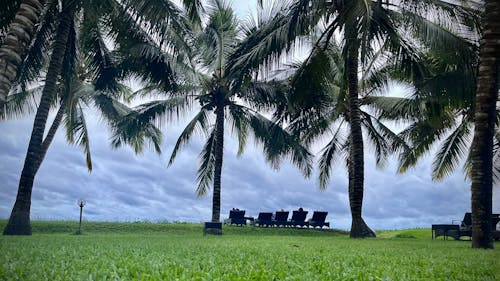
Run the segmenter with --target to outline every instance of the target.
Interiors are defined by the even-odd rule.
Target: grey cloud
[[[199,199],[196,195],[196,174],[199,152],[202,148],[204,138],[196,138],[181,152],[173,165],[167,169],[168,156],[182,127],[168,128],[164,150],[164,154],[160,156],[149,150],[136,156],[130,148],[110,149],[109,136],[102,123],[95,120],[89,120],[94,166],[92,173],[87,172],[82,152],[77,147],[66,144],[62,130],[58,134],[37,176],[33,192],[32,219],[78,219],[77,198],[85,198],[88,202],[83,214],[90,220],[159,220],[200,222],[210,219],[211,207],[211,194]],[[324,210],[329,211],[329,219],[334,227],[348,229],[350,225],[350,216],[347,193],[347,175],[343,167],[336,167],[326,191],[318,191],[315,174],[309,179],[304,179],[297,169],[288,163],[283,163],[280,171],[273,171],[265,161],[259,147],[249,144],[243,156],[236,158],[237,142],[227,136],[223,171],[222,210],[223,218],[234,207],[247,210],[247,214],[254,216],[260,211],[291,210],[302,207],[309,211]],[[428,227],[431,223],[444,222],[460,218],[469,208],[470,188],[459,171],[442,182],[436,183],[430,181],[429,160],[424,160],[421,165],[403,175],[395,175],[395,165],[391,162],[385,170],[374,169],[373,159],[367,155],[365,187],[364,215],[369,225],[375,228]],[[15,198],[18,179],[24,158],[31,123],[24,120],[1,122],[0,160],[2,191],[0,198],[0,217],[7,218]],[[496,190],[494,202],[498,202],[498,194]]]

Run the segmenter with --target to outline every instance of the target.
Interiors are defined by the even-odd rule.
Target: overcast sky
[[[79,211],[76,203],[79,198],[84,198],[88,203],[84,210],[84,219],[103,221],[180,221],[199,222],[211,220],[211,194],[200,199],[195,194],[198,156],[203,144],[203,138],[197,137],[180,153],[172,166],[167,168],[168,157],[185,122],[164,128],[165,138],[162,156],[148,150],[136,156],[130,148],[112,149],[109,143],[109,133],[98,117],[91,117],[88,124],[91,135],[91,146],[94,167],[92,173],[88,173],[83,154],[79,148],[66,143],[62,128],[58,133],[37,175],[33,189],[31,219],[78,220]],[[347,190],[347,173],[342,167],[335,167],[328,188],[324,191],[318,190],[315,176],[305,180],[295,167],[284,162],[279,172],[272,170],[265,162],[259,147],[249,142],[243,157],[236,158],[237,146],[231,135],[226,135],[226,139],[222,183],[222,218],[227,218],[229,211],[232,207],[247,210],[247,215],[257,216],[260,211],[292,210],[302,207],[308,211],[325,210],[329,212],[327,219],[334,228],[350,229],[350,217]],[[418,165],[405,174],[396,174],[395,161],[391,160],[384,170],[375,169],[375,162],[368,148],[365,164],[365,196],[363,214],[369,226],[375,229],[387,229],[417,227],[429,227],[434,223],[450,223],[463,217],[464,212],[470,211],[470,183],[465,181],[460,168],[451,176],[440,182],[432,182],[430,174],[430,158],[422,159]],[[22,119],[0,122],[0,218],[8,218],[14,202],[34,116],[28,116]],[[244,15],[254,1],[233,1],[239,14]],[[498,187],[494,187],[494,212],[500,212],[500,194]]]

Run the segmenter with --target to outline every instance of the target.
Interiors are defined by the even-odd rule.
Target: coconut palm
[[[259,40],[263,41],[251,51],[242,50],[238,53],[257,54],[265,54],[272,57],[279,57],[297,36],[308,32],[319,23],[325,23],[326,27],[319,36],[320,40],[328,42],[335,38],[338,31],[343,38],[344,74],[347,82],[348,96],[346,103],[350,128],[349,141],[350,149],[348,165],[349,177],[349,194],[352,216],[351,237],[369,237],[374,235],[361,216],[363,193],[364,170],[363,149],[358,73],[360,69],[366,68],[370,57],[377,52],[392,52],[401,72],[410,75],[420,75],[418,60],[420,51],[418,47],[421,42],[408,36],[412,35],[429,42],[435,48],[446,46],[462,47],[461,39],[451,34],[443,24],[449,17],[464,23],[470,23],[470,8],[443,1],[368,1],[364,0],[354,1],[319,1],[297,0],[291,5],[290,12],[282,17],[276,17],[271,26],[275,26],[275,34],[259,37],[259,34],[247,40]],[[251,56],[242,56],[237,65],[245,64],[256,67]],[[322,47],[315,44],[315,48]]]
[[[18,68],[22,61],[36,32],[38,22],[46,1],[42,0],[26,0],[22,1],[18,0],[9,0],[2,3],[2,11],[0,15],[0,115],[3,114],[4,106],[7,96],[16,77]]]
[[[207,138],[200,155],[197,180],[198,181],[197,194],[202,197],[212,188],[213,195],[212,214],[212,222],[220,222],[220,217],[223,156],[225,133],[228,122],[239,141],[238,155],[243,153],[249,134],[252,134],[256,142],[261,144],[267,160],[273,168],[279,168],[280,161],[284,158],[289,158],[306,176],[310,174],[310,167],[311,154],[299,142],[277,124],[258,111],[272,110],[275,97],[282,97],[284,86],[280,81],[258,79],[257,75],[248,68],[228,68],[234,63],[231,59],[244,38],[255,31],[255,26],[243,25],[239,23],[228,3],[218,0],[212,0],[206,8],[207,19],[201,30],[193,29],[193,34],[186,47],[192,50],[193,55],[177,63],[174,69],[184,72],[178,89],[167,93],[160,87],[150,84],[144,92],[167,95],[168,99],[151,101],[136,108],[137,114],[132,114],[132,120],[143,120],[143,122],[164,119],[168,121],[181,116],[189,110],[195,110],[194,116],[184,129],[177,141],[169,161],[169,166],[173,163],[180,150],[185,147],[196,131],[203,133]],[[170,61],[171,54],[159,44],[154,44],[153,39],[135,46],[137,51],[126,53],[137,54],[144,54],[151,60],[153,56],[157,62]]]
[[[83,145],[87,155],[87,163],[90,169],[91,163],[88,151],[88,141],[81,103],[91,99],[112,124],[117,126],[116,120],[131,111],[126,107],[114,101],[113,96],[119,95],[124,88],[117,83],[120,73],[126,75],[134,70],[118,70],[116,58],[106,45],[105,40],[107,33],[111,39],[114,31],[108,24],[119,22],[121,27],[133,21],[134,10],[122,3],[111,1],[61,1],[62,6],[58,8],[58,1],[49,2],[40,27],[18,75],[18,83],[22,93],[26,93],[27,85],[38,78],[45,72],[45,66],[49,65],[45,76],[45,81],[36,110],[36,114],[27,154],[21,176],[16,201],[4,233],[8,235],[13,234],[29,235],[31,231],[29,218],[33,183],[37,172],[57,129],[65,116],[69,142],[76,141]],[[161,136],[160,132],[148,124],[134,131],[115,130],[115,146],[130,142],[138,152],[144,143],[144,138],[151,139],[157,150]],[[47,123],[50,107],[55,103],[60,105],[55,119],[49,130],[47,137],[43,137]],[[13,110],[20,109],[23,99],[13,98]],[[97,93],[90,98],[88,94],[81,94],[89,91],[89,80]],[[80,67],[83,74],[77,74]]]
[[[349,125],[348,88],[344,74],[345,63],[341,48],[334,42],[328,42],[321,48],[315,48],[304,62],[298,64],[295,72],[291,78],[291,88],[288,94],[288,110],[282,115],[289,124],[288,129],[298,136],[308,144],[329,140],[321,150],[318,164],[320,189],[326,188],[329,182],[332,166],[342,160],[346,164],[348,173],[352,173],[349,169],[352,150]],[[383,96],[390,90],[391,74],[397,71],[397,66],[390,63],[395,61],[391,53],[380,52],[371,57],[367,67],[361,72],[359,86],[360,121],[362,129],[365,133],[367,142],[374,148],[377,166],[381,167],[385,165],[388,156],[399,151],[406,151],[408,147],[404,140],[391,130],[379,117],[382,111],[380,104],[384,104],[400,102],[401,98]],[[352,187],[348,186],[350,193],[352,193]]]
[[[472,217],[472,244],[473,248],[494,248],[492,230],[490,227],[490,217],[492,210],[492,199],[493,141],[495,134],[495,125],[497,118],[495,113],[498,100],[500,69],[499,71],[500,59],[500,19],[498,16],[500,13],[500,5],[498,1],[484,0],[483,28],[483,32],[481,40],[479,56],[479,64],[477,82],[476,101],[474,139],[473,138],[471,157],[472,165],[471,169]]]

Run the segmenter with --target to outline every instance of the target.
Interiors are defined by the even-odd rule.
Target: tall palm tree
[[[313,49],[309,57],[299,65],[291,80],[291,89],[288,93],[288,109],[284,114],[284,118],[289,124],[288,128],[308,144],[328,138],[328,143],[323,147],[318,163],[320,189],[327,188],[332,166],[340,160],[344,160],[350,177],[353,172],[348,170],[352,168],[352,132],[349,125],[350,119],[348,100],[351,98],[348,93],[349,89],[346,77],[344,76],[346,64],[341,48],[334,42],[328,42],[321,48]],[[391,53],[380,52],[371,57],[367,67],[361,72],[359,86],[359,95],[358,99],[361,130],[366,133],[366,139],[375,149],[376,160],[377,166],[382,167],[386,164],[387,157],[391,154],[408,149],[405,141],[384,124],[378,115],[382,112],[379,104],[394,103],[400,98],[382,96],[390,89],[389,85],[392,72],[396,71],[397,66],[391,63],[394,59]],[[353,193],[351,184],[348,193]],[[372,233],[364,237],[368,237],[376,235]]]
[[[29,83],[36,80],[45,71],[44,67],[48,65],[45,77],[45,82],[37,108],[33,128],[23,169],[21,174],[17,196],[9,221],[3,233],[7,235],[31,235],[30,218],[31,194],[35,177],[50,144],[64,116],[68,130],[68,140],[72,142],[76,133],[76,141],[82,144],[87,155],[87,164],[91,170],[91,163],[88,148],[88,138],[86,131],[81,102],[90,99],[89,94],[82,94],[88,91],[88,80],[92,81],[92,85],[99,94],[92,95],[93,102],[110,121],[113,125],[117,124],[117,119],[131,111],[126,107],[116,102],[112,97],[124,89],[116,82],[119,77],[119,73],[114,56],[105,44],[105,35],[108,28],[106,24],[118,18],[126,19],[125,6],[115,1],[77,1],[70,0],[61,2],[63,6],[59,7],[57,1],[50,2],[42,20],[41,25],[18,75],[18,82],[20,89],[25,90]],[[140,150],[144,142],[141,138],[149,138],[154,142],[160,142],[161,132],[146,124],[131,136],[127,136],[121,131],[117,131],[115,145],[125,142],[134,144],[135,150]],[[58,101],[59,109],[46,137],[43,137],[47,124],[50,107]],[[13,99],[14,112],[17,106],[24,99]],[[78,69],[83,65],[83,74],[78,74]],[[59,91],[61,93],[59,99],[55,99]],[[46,54],[51,52],[50,59]],[[77,60],[82,57],[82,61]]]
[[[2,14],[0,14],[0,97],[0,115],[3,115],[4,106],[7,96],[16,77],[18,68],[22,61],[36,32],[37,26],[46,0],[9,0],[2,3]]]
[[[442,24],[442,18],[449,17],[464,22],[468,19],[470,12],[468,8],[445,1],[416,1],[412,0],[396,1],[374,1],[368,0],[346,1],[320,1],[298,0],[291,5],[290,11],[286,16],[276,18],[272,24],[276,30],[273,35],[259,38],[259,34],[248,40],[260,40],[264,41],[251,52],[241,50],[240,53],[257,53],[266,54],[272,57],[279,57],[285,50],[290,48],[291,43],[297,36],[309,32],[320,23],[326,23],[326,27],[318,38],[327,42],[336,37],[339,30],[343,40],[344,69],[344,73],[347,83],[348,95],[347,106],[350,129],[349,180],[349,196],[353,221],[351,228],[351,237],[371,237],[373,233],[364,221],[361,215],[363,194],[364,166],[360,106],[359,101],[358,76],[359,70],[367,66],[370,55],[381,50],[393,53],[401,71],[408,74],[418,75],[419,70],[418,63],[419,52],[417,40],[408,38],[409,33],[436,46],[451,45],[460,40],[449,34]],[[249,56],[242,56],[238,64],[256,65]],[[461,43],[452,46],[460,47]]]
[[[53,51],[51,58],[41,99],[36,114],[33,128],[28,146],[27,154],[21,175],[18,192],[14,206],[10,216],[9,221],[3,232],[4,235],[31,235],[31,229],[29,217],[31,202],[31,193],[35,176],[38,169],[36,163],[41,162],[43,139],[50,106],[57,88],[57,81],[62,68],[63,60],[70,31],[71,21],[77,8],[75,3],[68,3],[63,5],[55,39]]]
[[[220,219],[224,142],[226,127],[229,121],[233,133],[237,136],[239,143],[238,155],[243,153],[249,134],[252,134],[256,142],[262,145],[267,160],[273,168],[279,168],[280,161],[284,158],[290,159],[306,176],[310,174],[311,166],[311,154],[302,146],[300,142],[277,124],[258,111],[272,110],[275,98],[283,96],[284,85],[278,81],[257,79],[257,75],[248,68],[230,68],[235,50],[243,43],[242,39],[255,31],[255,26],[240,25],[228,3],[218,0],[212,0],[206,8],[208,18],[200,31],[195,30],[186,48],[192,49],[192,56],[172,66],[180,73],[185,73],[180,79],[179,88],[168,93],[152,84],[144,91],[156,94],[167,94],[167,100],[155,100],[139,106],[136,110],[138,114],[131,114],[132,119],[147,122],[164,118],[168,121],[181,115],[190,109],[195,109],[196,113],[178,138],[169,161],[169,166],[173,163],[180,150],[186,145],[196,131],[204,133],[207,137],[205,144],[201,153],[197,179],[198,183],[197,192],[200,196],[205,195],[212,187],[213,197],[211,221],[219,223]],[[170,61],[171,54],[159,44],[155,44],[152,39],[139,45],[134,54],[147,54],[148,58],[154,57],[157,62]]]
[[[492,210],[492,200],[493,140],[495,135],[496,107],[498,100],[500,69],[500,16],[500,5],[498,1],[488,0],[484,0],[483,28],[483,32],[481,40],[479,56],[479,64],[477,82],[474,138],[472,144],[472,151],[471,155],[472,163],[471,173],[472,213],[472,248],[487,248],[492,249],[494,246],[490,218]]]

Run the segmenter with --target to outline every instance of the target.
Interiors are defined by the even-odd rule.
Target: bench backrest
[[[285,222],[287,221],[289,213],[289,211],[277,211],[276,214],[275,219],[276,221]]]
[[[465,214],[461,224],[462,227],[468,227],[472,226],[472,223],[471,214],[472,213],[469,212],[465,213]]]
[[[238,220],[240,219],[244,219],[245,213],[247,211],[243,210],[230,210],[229,218],[234,220],[234,219]]]
[[[461,227],[470,228],[472,227],[472,219],[471,214],[472,213],[469,212],[465,213],[464,218],[461,224]],[[491,226],[492,230],[494,230],[496,229],[496,225],[500,222],[500,214],[492,214],[491,217]]]
[[[313,214],[313,218],[312,216],[311,221],[318,222],[322,223],[325,222],[326,217],[328,213],[328,212],[319,211],[315,211]]]
[[[258,216],[258,220],[263,221],[271,221],[272,219],[272,213],[270,212],[260,212]]]
[[[304,222],[308,213],[308,211],[293,211],[293,212],[292,216],[291,221],[298,222]]]

